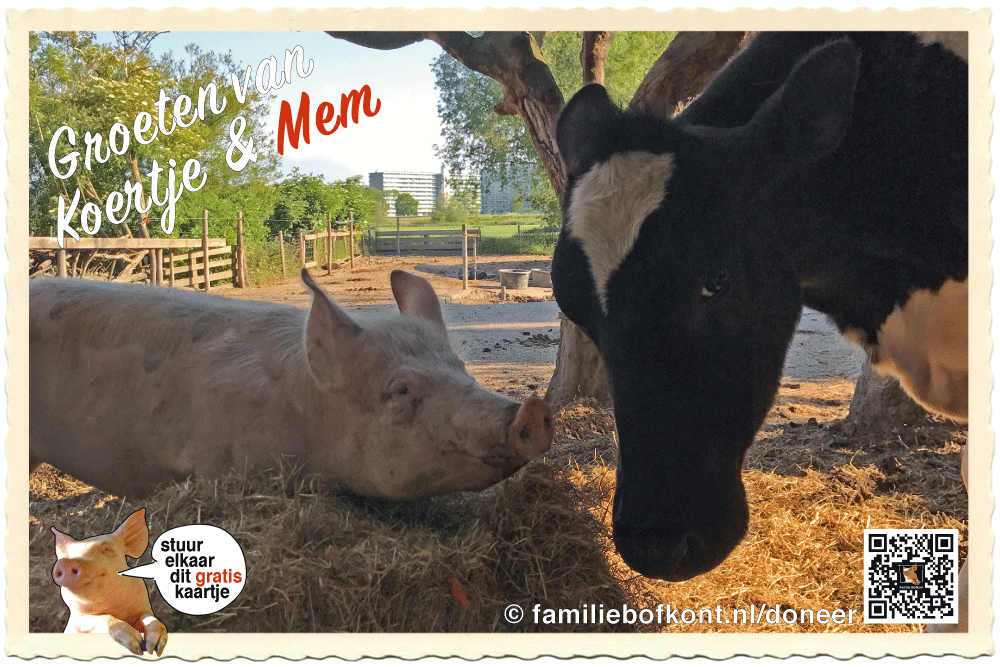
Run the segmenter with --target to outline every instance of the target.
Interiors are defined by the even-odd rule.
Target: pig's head
[[[422,278],[399,270],[391,273],[391,285],[401,316],[362,328],[328,296],[304,270],[301,276],[314,295],[306,327],[306,352],[309,369],[321,389],[348,411],[350,424],[329,425],[351,432],[346,455],[354,492],[396,499],[409,499],[453,491],[482,489],[500,481],[549,448],[553,437],[552,414],[543,400],[535,396],[520,404],[477,385],[450,346],[440,304],[430,284]],[[343,457],[328,464],[344,466]]]
[[[144,519],[145,510],[141,509],[130,515],[112,534],[100,535],[78,540],[53,528],[57,560],[52,571],[53,581],[62,588],[64,600],[73,608],[86,613],[98,613],[127,602],[119,599],[124,591],[131,591],[133,587],[122,583],[132,581],[117,574],[129,568],[125,557],[139,558],[148,546],[148,530]],[[96,605],[102,609],[80,608],[82,604]]]

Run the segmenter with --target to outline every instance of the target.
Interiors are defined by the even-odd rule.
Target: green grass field
[[[543,226],[541,214],[480,215],[469,216],[467,223],[469,229],[480,229],[482,235],[479,251],[484,254],[528,254],[551,255],[559,233],[552,231],[541,232]],[[428,215],[418,217],[400,217],[400,230],[415,229],[460,229],[461,225],[432,221]],[[395,230],[395,217],[392,217],[382,230]]]
[[[471,229],[486,226],[515,226],[520,225],[524,226],[541,225],[541,214],[531,213],[514,213],[502,215],[469,215],[467,223]],[[411,228],[428,228],[439,229],[460,228],[460,224],[456,225],[438,221],[433,221],[430,216],[415,216],[411,217],[399,217],[400,229]],[[381,229],[395,229],[396,217],[391,215],[388,221]]]

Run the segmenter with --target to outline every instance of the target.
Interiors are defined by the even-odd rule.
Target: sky
[[[281,166],[286,175],[296,166],[304,172],[322,175],[331,182],[359,174],[367,184],[369,171],[440,171],[441,163],[434,155],[433,145],[443,143],[436,109],[438,97],[430,64],[443,51],[436,43],[426,41],[391,51],[381,51],[357,46],[319,32],[171,32],[157,36],[150,47],[158,55],[172,50],[176,58],[184,57],[186,44],[197,43],[204,51],[231,52],[235,62],[243,64],[239,76],[241,82],[247,69],[251,68],[251,86],[255,86],[256,70],[261,61],[273,56],[283,72],[286,51],[301,45],[305,54],[306,71],[309,59],[313,61],[312,73],[301,79],[293,69],[292,80],[275,91],[266,127],[277,136],[279,108],[282,101],[288,101],[294,114],[298,111],[302,91],[308,92],[313,124],[317,105],[324,101],[331,102],[339,111],[341,95],[368,85],[372,91],[372,109],[377,97],[381,102],[378,113],[370,118],[361,112],[358,124],[351,123],[330,135],[322,135],[312,126],[309,145],[300,140],[298,148],[292,148],[286,140]],[[98,41],[112,43],[111,33],[98,33]],[[226,91],[232,97],[233,89],[227,86]]]

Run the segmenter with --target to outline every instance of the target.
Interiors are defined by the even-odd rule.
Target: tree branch
[[[391,50],[401,48],[426,39],[426,33],[420,32],[383,32],[361,31],[326,31],[330,36],[350,42],[357,45],[380,50]]]
[[[611,31],[604,31],[600,32],[584,32],[580,57],[583,74],[583,86],[592,83],[604,84],[605,78],[604,66],[615,32]]]
[[[629,106],[631,110],[659,113],[672,116],[690,100],[699,94],[722,68],[743,48],[752,33],[742,32],[695,32],[685,31],[678,34],[661,56],[653,65],[638,88]]]

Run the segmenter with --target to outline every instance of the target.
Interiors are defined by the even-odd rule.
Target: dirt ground
[[[814,506],[829,502],[843,503],[836,511],[872,512],[873,503],[900,519],[899,527],[922,527],[932,515],[936,526],[960,527],[963,559],[967,543],[967,498],[959,475],[960,451],[966,440],[965,427],[946,421],[930,419],[915,425],[882,424],[858,425],[846,420],[861,360],[852,351],[834,350],[809,342],[820,325],[804,316],[792,352],[802,361],[799,366],[787,366],[779,394],[746,460],[746,479],[753,523],[749,537],[726,563],[760,552],[759,540],[785,529],[796,544],[811,538],[798,537],[813,529],[830,536],[840,529],[826,526]],[[460,257],[382,257],[357,259],[356,269],[340,268],[331,275],[313,271],[318,283],[352,313],[380,315],[394,310],[388,274],[399,267],[427,278],[442,299],[454,346],[472,374],[484,387],[520,399],[544,392],[553,371],[559,335],[556,303],[532,313],[516,311],[518,305],[551,300],[551,288],[511,292],[503,304],[497,279],[470,281],[470,290],[462,291]],[[606,523],[616,454],[611,410],[583,403],[558,415],[556,444],[547,459],[582,487],[599,487],[604,494],[590,511]],[[44,467],[31,478],[32,509],[55,502],[61,513],[104,502],[108,496]],[[297,276],[273,285],[227,292],[226,296],[308,306],[309,295]],[[689,587],[650,582],[647,591],[652,598],[712,602],[726,589],[696,591],[709,578]],[[548,269],[550,261],[533,256],[479,258],[478,269],[494,276],[499,268]],[[840,605],[862,608],[859,572],[844,575],[850,587],[829,594]],[[788,484],[801,484],[791,510],[778,506]],[[858,625],[847,631],[915,631],[920,626],[867,627]],[[773,523],[776,511],[802,516],[783,524]],[[511,310],[470,314],[459,305]],[[847,560],[856,571],[860,555],[852,545]],[[822,586],[827,574],[819,573],[813,586]],[[796,545],[789,567],[802,557]],[[717,576],[736,576],[723,565]],[[482,323],[494,317],[502,326]],[[732,596],[734,606],[747,600]],[[663,593],[671,585],[674,598]]]
[[[452,255],[430,256],[398,256],[359,257],[355,259],[355,268],[340,267],[327,276],[325,270],[312,270],[313,277],[343,306],[352,306],[393,303],[389,277],[393,270],[400,269],[412,272],[429,280],[439,297],[458,304],[501,303],[500,288],[496,275],[499,269],[549,270],[552,260],[533,255],[493,257],[481,255],[477,264],[478,270],[491,276],[486,280],[469,280],[469,292],[464,292],[461,276],[461,258]],[[264,286],[226,292],[226,296],[307,306],[309,294],[297,275],[278,282]],[[525,290],[511,291],[508,301],[531,301],[551,299],[552,289],[530,287]],[[470,256],[469,267],[473,269],[473,261]]]

